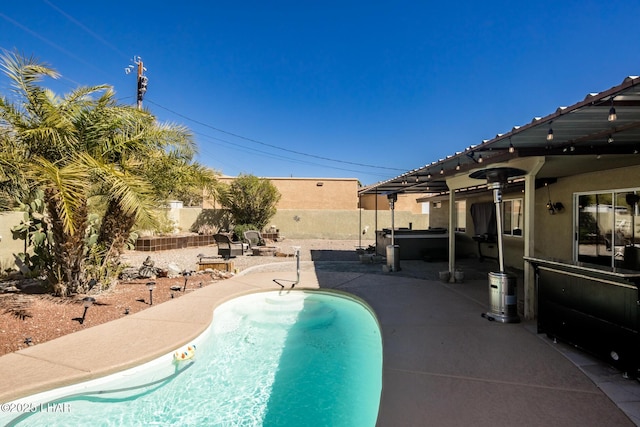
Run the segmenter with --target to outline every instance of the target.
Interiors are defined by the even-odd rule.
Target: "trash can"
[[[400,271],[399,254],[400,249],[399,245],[386,245],[386,258],[387,268],[389,272]]]
[[[491,321],[499,321],[503,323],[516,323],[520,321],[517,311],[517,277],[501,272],[491,272],[488,274],[489,282],[490,306],[490,311],[482,315]]]

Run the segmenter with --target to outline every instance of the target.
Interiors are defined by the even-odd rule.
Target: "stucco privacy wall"
[[[323,210],[280,209],[268,225],[276,225],[282,235],[286,238],[356,239],[375,240],[376,212],[355,209],[349,210]],[[23,242],[11,240],[10,228],[18,224],[22,219],[24,214],[20,212],[11,212],[0,216],[0,233],[3,237],[0,243],[0,259],[2,268],[8,268],[14,265],[13,254],[23,252]],[[172,215],[177,221],[178,231],[189,232],[194,224],[201,218],[202,208],[187,207],[172,210]],[[428,215],[395,210],[394,215],[394,227],[411,227],[415,229],[424,229],[428,227]],[[377,223],[378,229],[391,227],[391,211],[378,211],[377,216]],[[214,210],[205,210],[210,212]]]
[[[334,239],[371,239],[375,239],[376,211],[343,210],[279,209],[266,228],[274,225],[284,237],[300,239],[309,238]],[[394,215],[394,227],[411,227],[415,229],[424,229],[428,227],[428,215],[395,210]],[[199,208],[183,208],[176,212],[179,218],[178,228],[188,232],[203,210]],[[391,227],[391,211],[378,211],[377,216],[377,229],[387,228]],[[215,210],[205,210],[211,213]]]
[[[574,218],[573,203],[573,195],[577,192],[582,192],[616,190],[640,187],[640,165],[611,170],[582,174],[560,179],[555,183],[549,185],[549,192],[553,202],[561,202],[564,206],[564,211],[551,216],[545,208],[549,197],[545,188],[541,188],[536,192],[535,205],[536,231],[534,251],[534,256],[540,256],[571,260],[573,251],[573,222]]]
[[[0,214],[0,234],[1,238],[0,243],[0,268],[4,269],[12,267],[14,264],[14,259],[13,255],[24,251],[24,241],[20,240],[13,240],[11,230],[15,226],[19,224],[24,218],[24,212],[5,212]]]
[[[360,237],[367,240],[375,239],[376,213],[371,211],[362,210],[361,215],[358,210],[345,211],[337,210],[287,210],[281,209],[270,222],[275,225],[285,237],[293,238],[356,239]],[[428,227],[428,215],[422,214],[415,214],[404,211],[394,211],[394,227],[409,227],[410,223],[413,229],[424,229]],[[378,211],[377,216],[377,229],[391,228],[391,211]]]

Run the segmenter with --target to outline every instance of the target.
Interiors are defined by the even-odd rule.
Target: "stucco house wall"
[[[554,215],[549,214],[546,207],[549,197],[546,187],[536,191],[535,214],[535,233],[534,256],[548,257],[571,260],[573,253],[573,223],[575,215],[573,203],[573,197],[575,192],[606,191],[640,187],[640,166],[632,166],[617,169],[581,174],[565,178],[558,179],[556,183],[550,184],[548,190],[551,196],[552,202],[562,202],[564,209]]]

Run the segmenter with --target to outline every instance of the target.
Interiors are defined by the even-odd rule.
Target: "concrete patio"
[[[488,305],[486,271],[491,265],[466,264],[464,283],[443,283],[434,279],[445,264],[416,262],[402,262],[402,272],[382,273],[381,265],[365,265],[355,262],[303,262],[299,287],[340,289],[358,296],[368,302],[375,311],[382,327],[384,348],[383,387],[378,426],[514,426],[533,426],[640,425],[640,382],[622,378],[621,373],[568,346],[550,342],[545,336],[535,334],[535,323],[500,324],[480,317]],[[274,267],[266,266],[250,269],[235,277],[189,293],[182,297],[128,317],[0,357],[0,402],[6,402],[44,390],[98,377],[142,363],[172,351],[199,335],[211,322],[213,308],[236,295],[262,289],[279,289],[272,279],[295,280],[295,263],[281,263]]]

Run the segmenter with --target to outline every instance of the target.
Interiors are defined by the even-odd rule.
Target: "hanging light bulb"
[[[440,175],[443,175],[444,174],[444,170],[442,166],[440,172]]]
[[[459,171],[461,167],[460,160],[458,160],[458,162],[456,166],[456,170]]]
[[[614,138],[613,138],[612,134],[609,134],[607,142],[609,143],[613,143],[614,142]]]
[[[478,158],[478,163],[482,163],[483,161],[482,155],[480,154]]]
[[[512,143],[511,141],[511,137],[509,137],[509,147],[508,149],[509,153],[513,153],[515,152],[515,148]]]
[[[427,174],[427,179],[431,179],[432,176],[429,170]]]
[[[616,111],[614,107],[613,100],[613,96],[611,99],[611,107],[609,111],[608,120],[608,121],[612,122],[617,120],[617,116]]]
[[[419,183],[420,179],[419,180],[419,176],[416,176],[415,182],[418,183]]]
[[[554,138],[554,133],[552,128],[550,127],[548,131],[547,138],[546,136],[547,141],[552,141]]]

